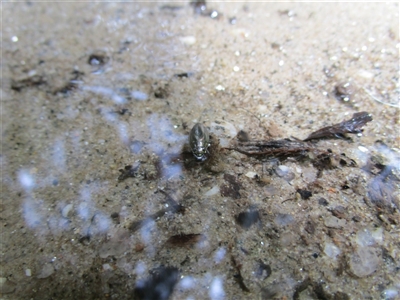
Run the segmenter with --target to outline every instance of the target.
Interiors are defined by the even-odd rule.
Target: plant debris
[[[246,142],[250,140],[248,133],[242,130],[240,130],[237,135],[237,139],[241,142]]]
[[[242,186],[240,182],[237,180],[235,176],[228,174],[224,174],[224,179],[227,183],[228,184],[224,184],[220,187],[221,195],[225,197],[230,197],[234,199],[239,199],[241,196],[239,192]]]
[[[241,274],[240,267],[241,269],[241,265],[237,264],[237,263],[234,257],[232,255],[231,257],[231,261],[232,265],[236,271],[237,273],[233,276],[235,280],[239,285],[242,290],[246,292],[250,292],[250,291],[247,287],[244,282],[244,280]]]
[[[20,80],[11,79],[11,89],[16,91],[19,92],[23,89],[27,87],[31,87],[38,86],[48,83],[47,82],[43,76],[39,75],[35,75],[33,76],[29,76],[25,78],[19,79]]]
[[[224,149],[233,150],[251,156],[270,156],[279,157],[300,156],[304,155],[308,152],[313,152],[318,154],[327,152],[319,150],[310,144],[299,140],[283,139],[279,140],[253,140],[242,142],[239,141],[234,147],[228,147]]]
[[[364,125],[372,120],[372,115],[367,112],[357,112],[359,113],[354,113],[351,119],[343,122],[322,128],[310,134],[304,141],[308,141],[313,139],[332,138],[346,138],[345,134],[348,133],[355,134],[362,133]]]
[[[194,75],[194,72],[184,72],[180,73],[174,74],[174,77],[181,78],[188,78]]]
[[[56,88],[53,92],[54,95],[61,94],[65,95],[69,95],[70,92],[78,88],[80,82],[81,84],[83,77],[85,74],[84,73],[77,70],[73,70],[71,73],[71,76],[63,86]]]
[[[330,149],[326,150],[322,150],[307,142],[312,139],[333,138],[345,138],[345,133],[362,133],[364,125],[368,122],[372,121],[372,115],[366,112],[360,112],[354,114],[351,119],[334,125],[323,128],[310,134],[305,140],[301,140],[292,137],[292,139],[287,138],[278,140],[248,140],[248,136],[239,132],[237,139],[231,146],[222,149],[233,150],[249,156],[254,156],[262,159],[266,157],[286,158],[290,157],[301,158],[305,158],[309,153],[313,164],[319,171],[318,177],[323,169],[328,169],[339,166],[356,166],[355,161],[349,158],[343,153],[340,155],[334,154]],[[222,187],[220,192],[223,193],[226,188]],[[231,191],[225,191],[228,193]]]
[[[178,234],[180,235],[175,235],[170,237],[167,241],[166,243],[172,246],[179,247],[184,247],[188,248],[193,246],[199,242],[205,240],[205,236],[201,234]]]
[[[118,177],[118,181],[120,182],[128,178],[132,177],[136,177],[138,174],[138,170],[140,166],[140,164],[138,164],[134,166],[132,165],[128,165],[123,168],[125,169],[120,169],[119,172],[121,172],[120,176]]]

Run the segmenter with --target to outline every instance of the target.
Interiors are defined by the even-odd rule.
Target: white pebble
[[[64,218],[68,218],[72,210],[73,206],[72,204],[70,204],[66,205],[62,210],[61,213]]]
[[[360,277],[364,277],[369,275],[373,273],[377,270],[379,266],[381,261],[378,255],[377,250],[371,247],[358,247],[357,251],[351,255],[349,262],[349,266],[351,271],[355,276]]]
[[[54,272],[55,271],[53,265],[49,263],[46,263],[43,267],[40,273],[37,277],[40,279],[46,278],[52,275]]]
[[[332,243],[327,242],[326,244],[325,242],[324,252],[326,255],[330,257],[335,259],[341,252],[339,248]]]
[[[245,174],[245,176],[250,178],[254,178],[257,174],[256,172],[249,171],[249,172]]]
[[[144,101],[148,99],[148,95],[146,93],[139,91],[133,91],[132,90],[131,95],[135,100]]]
[[[25,275],[29,277],[32,275],[31,269],[25,269]]]
[[[326,227],[331,228],[342,228],[346,226],[346,220],[337,218],[333,216],[329,216],[324,218],[324,223]]]
[[[208,197],[208,196],[212,196],[218,193],[219,193],[220,190],[218,185],[215,185],[215,186],[205,193],[204,195]]]
[[[358,73],[359,76],[363,78],[369,79],[374,77],[374,74],[365,70],[359,70]]]
[[[224,91],[225,89],[222,85],[218,85],[214,88],[219,91]]]
[[[196,38],[193,36],[184,36],[186,37],[181,37],[180,40],[183,44],[188,45],[192,45],[196,43]]]

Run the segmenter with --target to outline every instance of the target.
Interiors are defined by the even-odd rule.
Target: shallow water
[[[2,125],[1,282],[2,299],[130,299],[134,296],[139,299],[242,299],[320,299],[395,299],[400,296],[399,207],[399,27],[398,4],[350,3],[333,4],[271,3],[209,3],[207,9],[218,11],[218,18],[196,14],[188,3],[30,3],[3,3]],[[274,156],[255,158],[224,148],[236,144],[236,135],[242,130],[255,140],[302,139],[320,128],[350,119],[354,112],[370,112],[374,120],[367,124],[362,134],[350,135],[351,139],[325,139],[311,144],[321,151],[333,151],[330,168],[319,168],[313,152],[279,160]],[[212,135],[209,160],[197,162],[187,144],[190,129],[198,122],[203,123]],[[166,296],[151,294],[161,286]],[[354,160],[356,167],[342,161]]]

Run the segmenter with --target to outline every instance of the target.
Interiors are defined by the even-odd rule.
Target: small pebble
[[[281,165],[274,169],[276,174],[280,177],[289,182],[295,178],[295,176],[294,172],[292,172],[290,168],[286,166],[282,165]]]
[[[275,217],[274,222],[275,224],[279,226],[285,226],[290,224],[294,222],[294,219],[292,215],[288,214],[279,214]]]
[[[62,210],[61,213],[64,218],[69,218],[72,211],[73,205],[71,204],[66,205]]]
[[[332,243],[326,241],[324,249],[324,253],[328,256],[335,259],[341,252],[341,251],[337,246]]]
[[[329,216],[324,218],[324,223],[326,227],[333,228],[343,228],[346,224],[346,220],[344,219],[340,219],[333,216]]]
[[[331,212],[335,217],[342,219],[344,218],[346,212],[346,208],[342,206],[338,205],[340,206],[336,206],[333,210],[332,208]]]
[[[257,177],[257,173],[255,172],[250,171],[246,173],[245,176],[253,179],[253,177],[254,179],[256,175]]]
[[[310,191],[305,190],[301,189],[297,189],[297,193],[299,193],[302,199],[303,200],[307,200],[312,196],[312,192]]]
[[[224,91],[225,89],[222,85],[218,85],[214,88],[219,91]]]
[[[207,197],[212,196],[219,193],[220,189],[218,185],[215,185],[214,187],[207,191],[207,192],[203,195]]]
[[[135,100],[142,101],[144,101],[148,99],[148,95],[146,93],[139,91],[133,91],[132,90],[131,95]]]
[[[186,37],[181,37],[180,40],[183,44],[188,45],[192,45],[196,43],[196,38],[193,36],[184,36]]]
[[[320,204],[318,205],[327,206],[329,204],[327,200],[324,198],[319,198],[318,203]]]
[[[365,277],[375,272],[378,268],[380,264],[381,260],[378,255],[377,249],[370,247],[358,247],[357,251],[350,256],[349,263],[348,265],[350,269],[351,273],[358,277]]]
[[[0,293],[3,294],[10,294],[14,292],[16,288],[16,284],[8,280],[4,277],[0,277]],[[3,298],[4,297],[0,298],[3,299]]]
[[[52,275],[55,271],[53,265],[50,263],[45,263],[40,273],[37,277],[37,278],[41,279],[46,278]]]
[[[256,223],[260,220],[260,216],[258,210],[249,210],[251,211],[247,211],[239,213],[236,217],[236,220],[241,227],[245,229],[249,229],[252,225]]]

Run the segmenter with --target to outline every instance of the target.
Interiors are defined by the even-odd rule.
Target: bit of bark
[[[169,245],[176,247],[184,247],[188,248],[191,247],[201,241],[205,240],[205,236],[201,234],[178,234],[180,235],[175,235],[170,237],[167,241],[166,243]]]
[[[346,209],[345,207],[339,205],[329,211],[333,214],[331,215],[333,215],[338,218],[343,219],[345,217]]]
[[[11,82],[11,89],[19,92],[23,89],[27,87],[39,86],[47,83],[43,76],[37,75],[33,75],[35,76],[32,76],[17,80],[12,79]]]
[[[357,134],[363,132],[363,128],[366,123],[372,121],[372,116],[367,112],[360,112],[358,113],[354,113],[351,119],[343,122],[322,128],[310,134],[304,141],[308,141],[313,139],[334,138],[346,138],[345,134],[348,133],[353,134]]]
[[[239,192],[242,186],[240,182],[237,180],[235,176],[228,174],[224,174],[224,180],[228,183],[226,184],[225,184],[220,187],[221,195],[225,197],[230,197],[234,199],[239,199],[241,196]]]
[[[181,78],[188,78],[194,75],[194,73],[192,72],[182,72],[184,73],[180,73],[174,74],[174,77]]]
[[[304,229],[305,229],[305,231],[312,235],[315,233],[315,223],[312,221],[308,221]]]
[[[232,265],[237,272],[234,276],[235,281],[237,282],[242,290],[246,292],[250,292],[250,291],[247,287],[244,282],[244,280],[241,274],[240,267],[241,269],[241,265],[238,265],[234,257],[232,255],[231,257],[231,261]]]
[[[237,135],[237,139],[241,142],[246,142],[250,140],[248,133],[242,130],[240,130]]]

